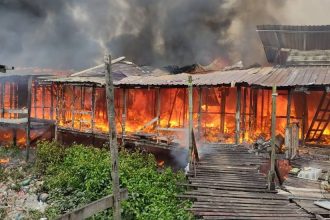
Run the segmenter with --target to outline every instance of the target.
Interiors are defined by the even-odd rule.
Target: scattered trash
[[[300,171],[302,169],[296,168],[292,168],[289,172],[290,174],[297,175]]]
[[[317,179],[321,176],[322,172],[322,169],[315,168],[309,167],[304,167],[298,174],[298,178],[313,180],[319,180]]]

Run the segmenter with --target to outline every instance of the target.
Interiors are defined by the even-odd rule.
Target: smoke
[[[57,68],[69,68],[82,69],[93,65],[102,61],[104,53],[111,52],[114,57],[124,56],[140,65],[152,65],[161,66],[170,64],[183,65],[194,63],[206,64],[219,57],[233,63],[242,60],[247,65],[256,62],[263,64],[265,60],[262,48],[255,29],[257,24],[323,24],[329,21],[329,15],[327,9],[330,4],[327,0],[292,0],[288,1],[282,0],[175,0],[160,1],[150,0],[59,0],[53,1],[31,0],[0,0],[0,62],[8,65],[21,66],[35,66]]]

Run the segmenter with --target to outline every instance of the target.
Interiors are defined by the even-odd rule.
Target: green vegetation
[[[65,148],[53,142],[40,142],[37,147],[36,172],[45,175],[43,190],[48,191],[50,195],[50,206],[46,211],[46,215],[51,219],[58,215],[67,211],[108,195],[112,193],[110,171],[111,173],[111,160],[108,150],[82,146],[83,145],[75,145]],[[156,161],[153,155],[136,152],[128,152],[123,149],[120,153],[120,175],[121,187],[128,189],[129,195],[129,199],[122,202],[122,213],[123,219],[190,219],[193,217],[185,209],[190,206],[190,202],[179,200],[176,196],[184,191],[184,188],[177,185],[177,183],[186,181],[182,172],[175,173],[169,168],[159,171],[157,167]],[[111,219],[111,211],[108,210],[93,217],[93,219]]]

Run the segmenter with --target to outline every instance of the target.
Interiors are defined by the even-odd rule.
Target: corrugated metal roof
[[[305,50],[325,50],[330,49],[330,25],[316,26],[299,26],[277,25],[260,25],[256,27],[264,47],[267,59],[270,63],[276,61],[278,55],[279,49],[284,48],[290,49]]]
[[[326,67],[266,67],[262,68],[254,68],[242,70],[216,71],[205,74],[192,74],[194,86],[212,86],[221,85],[244,84],[257,86],[270,87],[274,85],[274,84],[280,87],[303,86],[317,86],[330,85],[330,68]],[[156,86],[163,87],[174,86],[172,87],[181,86],[187,86],[188,74],[183,73],[179,74],[157,75],[148,74],[136,76],[129,76],[114,82],[115,86]],[[101,85],[105,85],[105,80],[103,76],[101,77],[70,77],[51,79],[47,81],[67,83],[93,83]]]

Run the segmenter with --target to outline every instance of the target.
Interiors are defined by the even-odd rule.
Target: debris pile
[[[271,151],[271,140],[266,140],[262,135],[257,138],[257,139],[252,145],[252,151],[258,153],[266,153]],[[285,139],[284,139],[283,135],[279,134],[277,136],[276,134],[275,141],[276,153],[282,153],[284,148],[284,143]]]

